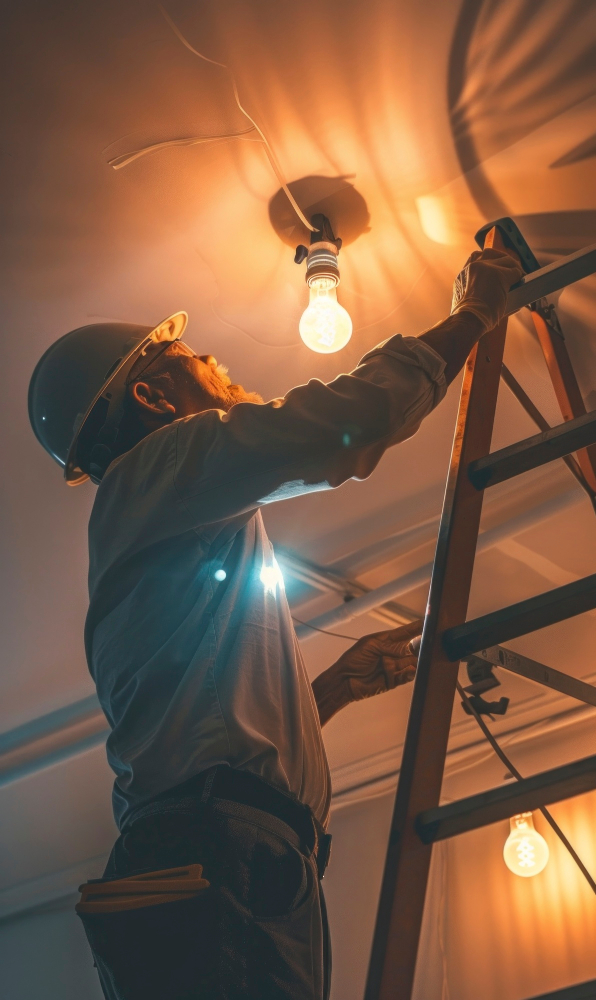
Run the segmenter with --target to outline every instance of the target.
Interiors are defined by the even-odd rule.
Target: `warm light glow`
[[[438,244],[450,245],[453,241],[449,221],[446,215],[444,203],[439,197],[428,195],[418,197],[415,201],[421,226],[426,236]]]
[[[272,563],[268,565],[264,563],[260,573],[260,579],[265,588],[265,592],[276,596],[276,590],[278,586],[283,590],[284,584],[283,576],[275,557],[273,557]]]
[[[310,300],[307,308],[300,319],[299,330],[301,338],[310,349],[318,353],[333,353],[342,349],[350,340],[352,333],[352,322],[348,312],[337,302],[336,285],[332,278],[320,276],[312,279],[309,285]]]
[[[535,830],[531,811],[514,816],[510,821],[511,831],[505,843],[503,854],[506,865],[512,873],[524,877],[529,877],[539,874],[545,867],[549,859],[549,849],[545,839]]]

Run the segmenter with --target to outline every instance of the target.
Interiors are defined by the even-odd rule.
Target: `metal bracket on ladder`
[[[495,645],[488,648],[479,649],[471,659],[483,661],[487,664],[499,667],[523,677],[533,682],[550,688],[563,694],[590,705],[596,706],[596,687],[583,681],[500,645]]]
[[[480,340],[466,363],[449,472],[393,816],[364,1000],[408,1000],[411,996],[433,839],[447,836],[596,787],[596,756],[441,808],[439,803],[459,661],[475,653],[488,659],[501,642],[596,607],[596,574],[470,622],[465,621],[474,564],[484,488],[562,456],[593,502],[596,485],[596,415],[586,413],[555,311],[541,300],[549,294],[596,272],[596,246],[588,247],[541,269],[513,220],[504,219],[483,228],[478,236],[479,244],[518,254],[527,274],[508,294],[507,315],[529,305],[566,424],[550,429],[512,375],[502,368],[507,319]],[[501,372],[504,379],[543,433],[490,456],[489,452]],[[497,664],[593,704],[595,689],[519,656],[516,671],[512,661]]]

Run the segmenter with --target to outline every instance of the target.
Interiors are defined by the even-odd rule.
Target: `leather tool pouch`
[[[123,878],[91,880],[79,887],[81,898],[75,908],[80,917],[84,914],[107,914],[148,907],[192,898],[209,887],[209,882],[202,878],[202,866],[198,864],[188,866],[138,874]]]
[[[196,947],[197,933],[209,951],[211,932],[208,910],[203,901],[210,884],[202,875],[202,865],[194,864],[185,867],[142,873],[121,878],[91,880],[80,887],[81,897],[75,908],[82,922],[94,957],[104,994],[110,1000],[161,1000],[186,982],[186,966]],[[179,984],[172,982],[178,973],[184,980]],[[166,967],[162,961],[162,955],[167,955],[169,960]],[[165,967],[170,968],[167,980],[163,979]]]

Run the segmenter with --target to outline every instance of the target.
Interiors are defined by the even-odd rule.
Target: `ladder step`
[[[596,410],[490,454],[471,463],[468,468],[469,478],[476,489],[480,490],[506,480],[556,459],[563,458],[571,453],[596,443]]]
[[[443,646],[450,660],[455,662],[482,650],[596,608],[596,573],[579,580],[453,627],[443,632]]]
[[[562,258],[538,270],[525,275],[519,282],[510,289],[507,299],[506,315],[510,315],[522,308],[552,293],[596,272],[596,245],[591,245]]]
[[[596,980],[577,984],[551,992],[530,998],[528,1000],[596,1000]]]
[[[441,840],[509,818],[514,815],[585,793],[596,788],[596,754],[582,759],[497,788],[491,789],[446,805],[427,810],[418,815],[415,822],[416,833],[425,844]]]
[[[561,990],[557,990],[553,993],[541,993],[539,997],[529,997],[529,1000],[596,1000],[596,979],[591,979],[589,983],[578,983],[574,986],[566,986]]]

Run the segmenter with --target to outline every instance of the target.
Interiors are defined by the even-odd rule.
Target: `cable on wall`
[[[222,140],[236,137],[241,138],[253,131],[257,132],[264,147],[271,166],[281,187],[301,222],[310,232],[316,232],[315,228],[303,213],[288,187],[280,165],[264,133],[241,103],[237,85],[234,75],[228,66],[206,56],[194,48],[184,36],[178,27],[160,3],[159,8],[168,25],[179,40],[190,52],[202,60],[225,70],[229,75],[232,85],[235,102],[240,111],[250,123],[250,127],[240,132],[208,137],[192,137],[159,142],[108,161],[114,169],[119,169],[148,153],[171,146],[191,145],[203,142]]]
[[[115,170],[121,169],[139,158],[149,153],[158,151],[165,148],[177,146],[189,146],[203,143],[223,141],[233,138],[243,138],[250,133],[254,132],[255,128],[251,127],[237,132],[223,133],[219,135],[205,136],[196,136],[167,140],[151,144],[113,158],[108,160],[108,165]]]

